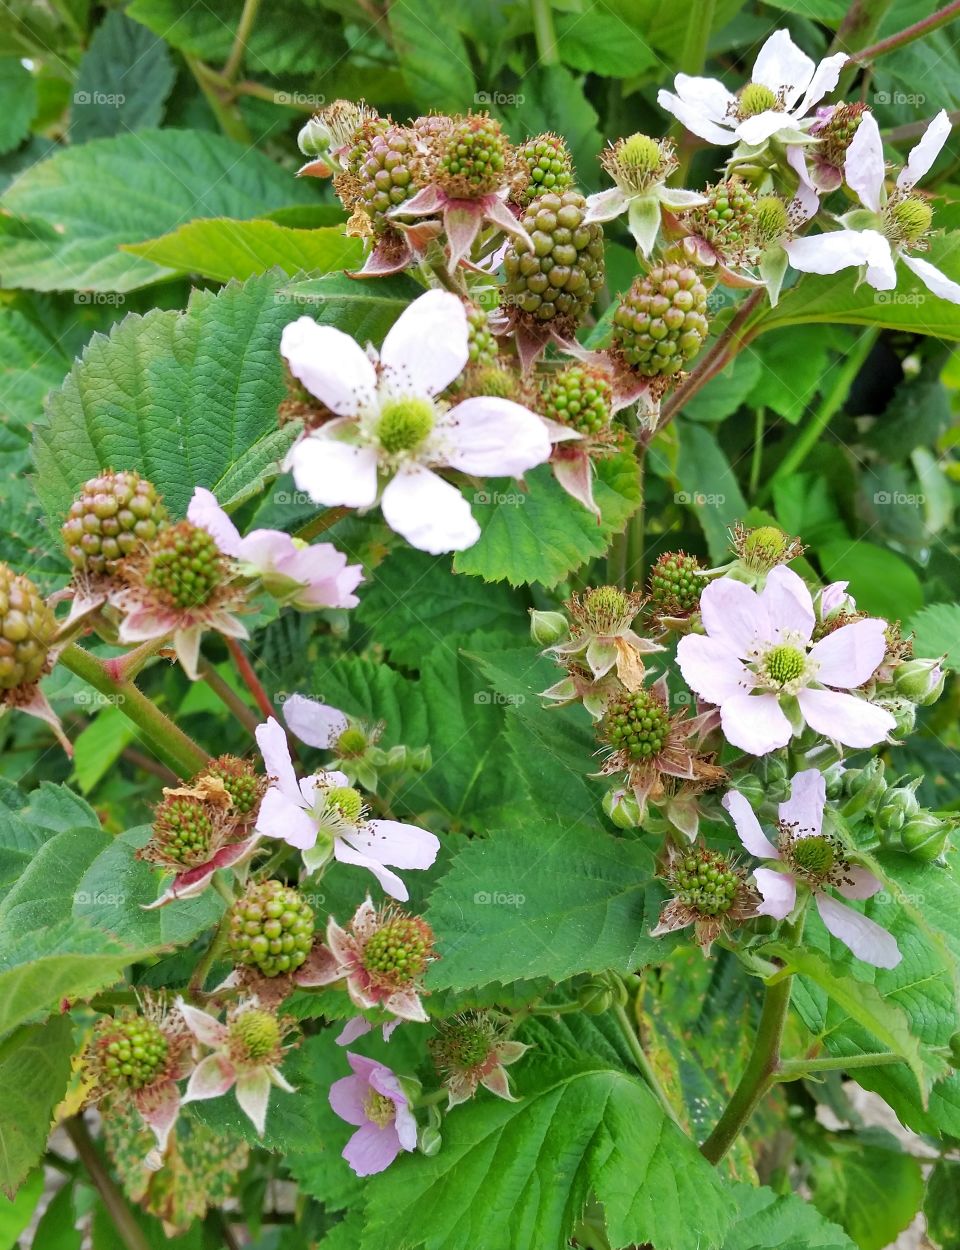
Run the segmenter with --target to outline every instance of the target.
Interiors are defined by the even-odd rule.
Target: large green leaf
[[[914,633],[914,654],[919,657],[936,657],[949,653],[952,668],[958,664],[958,640],[960,636],[960,604],[937,603],[924,608],[910,619],[910,627]]]
[[[76,78],[71,111],[70,138],[75,143],[158,126],[162,120],[165,101],[173,85],[176,74],[166,43],[120,12],[108,13],[96,31],[82,60]]]
[[[36,88],[32,73],[18,57],[1,56],[0,61],[0,153],[5,153],[18,146],[28,133],[36,107]]]
[[[120,245],[157,237],[196,217],[253,217],[288,204],[309,203],[317,193],[257,151],[212,133],[181,130],[145,130],[63,149],[29,169],[13,183],[0,202],[7,213],[0,220],[0,266],[5,286],[44,290],[87,289],[122,293],[169,276],[170,270],[118,250]]]
[[[43,1152],[54,1108],[65,1092],[70,1072],[70,1060],[73,1049],[72,1022],[65,1016],[51,1018],[45,1025],[23,1027],[0,1044],[0,1085],[3,1089],[4,1114],[0,1118],[0,1188],[11,1196],[30,1169],[36,1164]]]
[[[621,532],[640,501],[640,485],[636,462],[629,452],[598,462],[593,494],[602,514],[601,522],[558,485],[549,466],[540,466],[525,476],[525,490],[509,479],[491,479],[479,490],[469,490],[466,497],[472,501],[474,515],[481,528],[481,537],[472,547],[457,553],[454,563],[456,572],[472,574],[491,582],[507,580],[512,586],[536,581],[550,588],[590,559],[603,554],[613,534]]]
[[[746,512],[746,505],[733,471],[713,432],[705,426],[681,420],[677,424],[678,450],[676,476],[681,489],[675,496],[675,501],[689,507],[703,530],[712,560],[719,562],[729,550],[731,525]]]
[[[581,830],[573,812],[568,826],[519,827],[472,841],[454,858],[452,867],[435,888],[427,914],[444,957],[432,968],[428,982],[437,987],[462,988],[543,975],[558,982],[577,974],[613,969],[626,973],[655,958],[664,947],[648,933],[656,925],[663,894],[656,882],[653,852],[638,841]]]
[[[960,1163],[950,1160],[941,1159],[935,1165],[930,1175],[924,1205],[924,1211],[930,1236],[944,1250],[956,1250],[960,1245]]]
[[[411,301],[424,292],[423,288],[406,275],[397,275],[383,279],[355,279],[339,273],[323,277],[302,280],[284,285],[278,296],[299,307],[300,314],[313,316],[320,324],[330,324],[352,336],[360,343],[372,342],[379,344],[395,321]]]
[[[224,218],[190,221],[169,234],[137,244],[124,245],[124,250],[165,268],[225,282],[232,278],[242,280],[276,267],[291,276],[302,271],[329,271],[357,268],[362,262],[362,245],[358,239],[346,237],[340,227],[313,229],[293,229],[268,220],[241,221]]]
[[[817,1153],[812,1162],[810,1180],[813,1190],[813,1202],[824,1216],[842,1225],[855,1240],[860,1250],[882,1250],[896,1241],[898,1234],[910,1225],[920,1206],[925,1190],[920,1160],[901,1150],[895,1139],[884,1133],[843,1133],[829,1136],[827,1151]]]
[[[458,6],[447,4],[442,0],[418,0],[417,4],[399,3],[391,6],[388,17],[392,39],[408,87],[413,97],[424,109],[463,111],[476,102],[476,83],[467,48],[458,27]]]
[[[724,1239],[723,1250],[855,1250],[855,1244],[837,1224],[827,1222],[813,1205],[792,1194],[778,1194],[769,1188],[737,1183],[733,1188],[739,1209],[738,1217]]]
[[[38,493],[52,524],[58,526],[80,484],[106,467],[135,469],[148,476],[162,493],[172,514],[183,515],[196,484],[211,487],[226,505],[252,494],[274,469],[295,436],[295,426],[278,430],[275,412],[285,393],[278,345],[283,326],[297,315],[297,308],[276,298],[277,274],[266,274],[242,284],[231,283],[216,294],[195,290],[185,313],[154,310],[143,317],[130,315],[106,336],[95,335],[61,389],[49,398],[46,423],[37,429],[35,448]]]
[[[923,588],[919,576],[907,561],[890,550],[862,540],[838,539],[821,544],[817,553],[827,578],[841,577],[849,581],[850,592],[856,600],[859,608],[895,620],[912,616],[923,604]]]
[[[3,781],[0,785],[0,900],[4,899],[46,843],[59,833],[79,828],[97,829],[98,823],[95,813],[85,802],[65,787],[44,782],[28,795],[9,783]]]
[[[660,58],[647,43],[641,22],[632,20],[629,5],[610,5],[604,0],[586,0],[575,12],[558,12],[556,23],[557,42],[561,58],[564,63],[576,69],[614,77],[631,77],[660,64]]]
[[[732,1206],[716,1172],[706,1164],[693,1142],[677,1129],[643,1082],[601,1062],[574,1064],[547,1061],[525,1064],[517,1082],[521,1099],[517,1104],[485,1098],[460,1109],[445,1122],[443,1148],[433,1159],[404,1157],[369,1185],[368,1219],[360,1250],[476,1250],[562,1250],[591,1194],[602,1204],[611,1245],[621,1246],[648,1242],[675,1250],[709,1250],[722,1245]]]

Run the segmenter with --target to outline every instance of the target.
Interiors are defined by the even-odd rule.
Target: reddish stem
[[[852,59],[859,63],[864,63],[916,39],[945,24],[960,15],[960,0],[954,1],[910,26],[853,54]]]
[[[238,641],[226,636],[225,642],[237,668],[238,672],[260,709],[267,718],[276,718],[275,709],[266,693],[249,660]]]

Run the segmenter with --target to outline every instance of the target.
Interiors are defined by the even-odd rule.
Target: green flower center
[[[758,568],[770,568],[780,561],[788,549],[789,541],[783,531],[773,526],[763,526],[750,531],[746,536],[743,543],[743,557],[751,565]]]
[[[933,212],[929,202],[918,196],[909,196],[895,202],[890,208],[890,217],[898,237],[908,243],[917,243],[929,230],[932,222]]]
[[[593,632],[604,633],[628,616],[630,609],[630,601],[626,593],[616,587],[605,586],[586,591],[583,600],[584,615]]]
[[[364,1110],[368,1119],[379,1127],[384,1128],[394,1121],[396,1114],[396,1108],[394,1102],[388,1097],[374,1090],[370,1090],[364,1104]]]
[[[740,115],[745,118],[753,116],[775,108],[778,102],[778,97],[770,88],[762,84],[750,82],[743,90],[740,97],[739,107]]]
[[[435,419],[434,407],[429,400],[421,398],[407,398],[388,401],[382,409],[376,432],[379,443],[387,454],[395,455],[416,450],[433,430]]]
[[[823,876],[830,872],[836,862],[836,853],[829,839],[821,835],[800,837],[790,843],[790,856],[795,865],[804,872],[814,876]]]
[[[431,1044],[431,1050],[437,1060],[447,1067],[462,1070],[468,1070],[480,1067],[487,1061],[494,1042],[492,1031],[485,1021],[475,1022],[455,1022],[442,1028],[441,1037]]]
[[[262,1063],[276,1055],[279,1049],[281,1037],[279,1025],[275,1016],[263,1010],[252,1008],[237,1015],[230,1024],[230,1039],[243,1060],[253,1063]]]
[[[387,978],[398,984],[409,984],[424,970],[431,947],[432,934],[425,923],[413,917],[400,916],[383,924],[367,941],[363,955],[363,963],[367,971]]]
[[[633,172],[642,172],[651,173],[657,170],[661,164],[662,156],[660,144],[654,139],[641,133],[636,133],[623,140],[619,146],[617,154],[619,162],[624,168]]]
[[[618,750],[624,750],[633,760],[645,760],[656,756],[664,746],[669,732],[669,717],[665,707],[652,692],[643,689],[625,694],[612,704],[601,721],[601,734],[609,744]]]
[[[203,803],[194,799],[172,797],[165,800],[158,809],[154,833],[166,852],[176,861],[187,864],[205,862],[213,833],[213,822]]]
[[[349,787],[333,787],[324,795],[328,805],[334,808],[344,820],[351,824],[355,824],[359,819],[363,810],[363,799],[356,789]]]
[[[220,553],[215,541],[206,531],[185,521],[166,527],[160,531],[151,550],[149,566],[144,581],[175,608],[186,609],[207,605],[222,577],[222,565]]]
[[[344,757],[355,757],[363,754],[367,746],[367,739],[363,730],[357,727],[348,727],[338,737],[335,744],[337,752]]]
[[[767,654],[764,660],[765,675],[771,684],[782,687],[802,676],[806,665],[806,657],[799,648],[786,644],[781,644],[772,648]]]
[[[786,231],[789,219],[787,209],[781,198],[774,196],[764,196],[757,201],[754,211],[757,231],[762,240],[773,240],[783,235]]]

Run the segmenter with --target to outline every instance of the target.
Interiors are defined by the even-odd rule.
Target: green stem
[[[307,543],[336,524],[346,516],[350,510],[342,505],[329,508],[296,531],[293,538]]]
[[[764,406],[758,406],[755,415],[755,436],[752,450],[749,480],[749,495],[752,500],[758,491],[762,464],[765,418],[766,412]]]
[[[232,91],[229,96],[219,84],[220,77],[197,58],[185,55],[184,59],[224,134],[238,142],[250,145],[251,135],[232,98]]]
[[[235,899],[218,871],[213,877],[213,886],[227,902],[227,909],[221,918],[213,937],[204,954],[196,966],[188,984],[188,994],[194,998],[203,993],[205,983],[211,969],[226,946],[229,935],[230,923],[230,909]]]
[[[640,501],[636,511],[630,519],[626,533],[626,561],[624,586],[629,589],[629,584],[644,584],[645,544],[645,502],[644,495],[645,445],[640,442],[637,446],[638,478],[640,490]]]
[[[774,1082],[785,1082],[801,1079],[821,1072],[838,1071],[854,1071],[862,1068],[882,1066],[906,1061],[900,1055],[889,1052],[870,1052],[865,1054],[845,1056],[832,1056],[819,1058],[783,1060],[773,1078]]]
[[[775,483],[795,473],[822,437],[830,422],[842,406],[852,384],[879,336],[880,327],[868,327],[837,370],[832,384],[822,397],[819,406],[811,419],[801,431],[761,494],[761,499],[767,499]]]
[[[547,66],[559,63],[559,57],[551,5],[551,0],[531,0],[531,11],[539,63]]]
[[[608,584],[626,588],[628,560],[628,534],[626,530],[613,536],[607,555],[607,567],[606,578]]]
[[[689,75],[696,76],[702,73],[707,56],[707,52],[713,24],[716,0],[701,0],[695,15],[691,13],[686,32],[679,68]]]
[[[910,26],[867,47],[856,53],[854,59],[861,64],[873,60],[882,55],[905,45],[960,17],[960,0],[952,2]]]
[[[891,7],[893,0],[854,0],[837,31],[831,47],[832,51],[845,51],[852,57],[843,68],[837,86],[837,100],[844,97],[861,68],[856,50],[863,48],[874,35],[881,21]]]
[[[260,6],[262,0],[245,0],[229,56],[223,70],[223,76],[230,84],[234,81],[242,63],[247,43],[255,23]]]
[[[569,1001],[553,1005],[547,1004],[530,1007],[529,1014],[533,1016],[550,1016],[564,1014],[569,1014],[581,1011],[582,1007],[579,1001]]]
[[[675,1123],[679,1123],[678,1117],[665,1092],[641,1044],[635,1028],[623,1005],[617,1004],[612,1010],[624,1039],[638,1068],[670,1119]]]
[[[60,655],[59,662],[113,702],[123,714],[141,729],[145,740],[159,757],[181,777],[189,778],[208,764],[209,756],[148,699],[129,679],[115,679],[111,672],[111,661],[103,661],[72,642]]]
[[[201,678],[211,689],[242,725],[252,734],[260,724],[260,719],[216,670],[208,660],[202,658],[198,670]]]
[[[81,1114],[64,1120],[63,1126],[101,1199],[111,1219],[114,1229],[127,1250],[150,1250],[148,1239],[139,1225],[133,1212],[107,1170]]]
[[[426,1094],[422,1094],[415,1099],[414,1106],[417,1108],[423,1108],[438,1104],[448,1099],[449,1095],[445,1088],[441,1088]]]

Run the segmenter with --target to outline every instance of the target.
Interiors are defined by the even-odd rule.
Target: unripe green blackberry
[[[158,805],[155,812],[152,841],[164,858],[189,867],[206,863],[210,858],[215,831],[215,823],[212,809],[199,798],[168,794]]]
[[[151,483],[136,473],[107,471],[85,483],[71,506],[61,531],[68,559],[77,568],[95,576],[111,575],[121,561],[154,539],[167,516],[159,494]]]
[[[802,873],[815,879],[824,877],[831,872],[838,859],[837,848],[830,838],[822,834],[805,836],[791,839],[789,846],[789,858],[791,865]]]
[[[866,109],[866,104],[858,103],[842,103],[834,107],[829,117],[812,125],[809,134],[820,141],[814,150],[817,156],[826,163],[838,169],[843,167],[847,150],[859,127]]]
[[[247,816],[257,803],[262,787],[262,781],[255,773],[253,766],[250,762],[234,756],[224,755],[215,760],[204,769],[200,776],[213,776],[222,781],[232,801],[232,815]]]
[[[503,304],[535,323],[561,323],[567,329],[573,329],[589,309],[604,279],[603,231],[599,223],[583,224],[586,208],[585,198],[577,190],[568,190],[560,194],[553,192],[543,194],[530,205],[520,221],[534,243],[532,251],[519,239],[508,247],[504,257],[505,282],[502,297]]]
[[[705,239],[724,257],[738,257],[750,242],[755,220],[755,198],[749,187],[739,178],[734,177],[706,188],[707,202],[691,210],[690,219],[699,235]]]
[[[768,525],[759,527],[745,532],[742,542],[741,558],[752,568],[761,569],[770,569],[785,559],[792,542],[785,533],[777,527]]]
[[[228,1043],[232,1057],[241,1065],[261,1066],[280,1059],[282,1034],[278,1018],[268,1011],[253,1007],[237,1013],[228,1023]]]
[[[458,118],[445,136],[434,176],[437,183],[453,198],[471,198],[494,192],[503,184],[509,145],[499,123],[488,116],[481,114]]]
[[[886,215],[889,223],[888,230],[892,237],[907,244],[915,244],[925,236],[932,224],[933,212],[931,205],[925,198],[915,194],[896,199],[887,206]]]
[[[138,1090],[150,1084],[163,1073],[169,1052],[169,1041],[156,1023],[144,1017],[130,1016],[108,1020],[104,1019],[99,1022],[93,1044],[94,1061],[104,1084]]]
[[[633,692],[626,691],[612,701],[599,724],[599,733],[602,739],[618,751],[622,751],[634,761],[644,761],[657,756],[666,743],[669,732],[669,716],[663,701],[651,690],[642,688]]]
[[[645,376],[668,376],[679,372],[687,361],[697,354],[708,333],[706,288],[693,268],[675,263],[653,267],[647,275],[636,279],[626,296],[622,297],[613,319],[614,342],[628,363]]]
[[[388,913],[365,943],[363,951],[363,964],[366,971],[378,981],[400,986],[412,984],[426,967],[433,950],[433,934],[429,925],[418,917],[395,910]]]
[[[703,847],[695,847],[677,860],[671,873],[670,883],[678,899],[702,915],[717,916],[729,911],[736,898],[741,882],[740,876],[725,856]]]
[[[223,578],[223,561],[215,540],[208,532],[187,521],[182,521],[162,528],[148,550],[146,571],[144,575],[144,583],[155,591],[171,607],[183,610],[207,604]]]
[[[490,330],[485,311],[472,305],[467,308],[469,366],[491,366],[496,364],[498,353],[496,338]]]
[[[392,227],[386,217],[387,212],[409,198],[416,192],[414,172],[417,159],[413,136],[409,130],[395,126],[371,134],[365,144],[366,150],[358,159],[356,171],[357,186],[356,203],[369,217],[375,233],[383,233]]]
[[[595,435],[606,429],[610,425],[613,394],[611,385],[600,371],[578,364],[574,364],[554,373],[545,380],[542,391],[543,415],[573,429],[586,436]]]
[[[527,404],[524,384],[518,372],[506,365],[494,363],[489,365],[481,365],[466,369],[457,383],[457,396],[464,398],[482,396],[490,396]]]
[[[648,599],[651,611],[658,615],[688,615],[698,610],[705,579],[698,575],[703,566],[698,559],[681,551],[664,553],[658,559],[650,572],[647,589]]]
[[[530,139],[519,147],[517,154],[521,172],[515,182],[513,201],[525,208],[534,200],[549,192],[563,193],[573,182],[573,168],[571,156],[563,139],[551,133],[545,133]]]
[[[251,884],[244,894],[231,908],[228,939],[230,952],[235,963],[257,967],[264,976],[272,977],[293,971],[305,962],[314,941],[314,912],[297,890],[273,879]]]
[[[486,1063],[498,1041],[499,1031],[496,1020],[489,1012],[473,1011],[437,1023],[437,1036],[428,1041],[428,1048],[440,1074],[456,1072],[467,1072],[479,1068]]]
[[[36,682],[45,671],[50,646],[57,629],[54,615],[31,580],[14,572],[8,565],[0,563],[0,691],[7,691]]]

